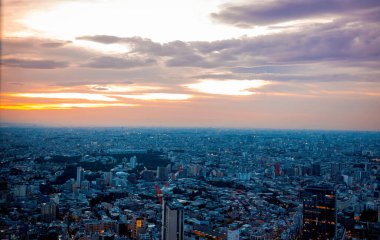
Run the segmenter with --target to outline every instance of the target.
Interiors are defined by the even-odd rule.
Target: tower
[[[130,158],[130,167],[133,169],[135,169],[137,164],[137,158],[138,157],[134,156]]]
[[[161,235],[163,240],[183,240],[184,238],[184,225],[183,206],[177,201],[176,200],[164,199],[163,203],[162,216],[162,224]]]
[[[280,163],[278,162],[274,164],[275,174],[275,176],[280,176]]]
[[[105,171],[104,176],[105,183],[107,187],[112,186],[112,172],[106,172]]]
[[[312,175],[316,176],[320,176],[321,170],[321,168],[320,163],[313,163],[312,166]]]
[[[157,179],[160,181],[164,181],[168,180],[168,171],[166,167],[162,167],[158,166],[157,169]]]
[[[336,230],[336,200],[335,191],[332,185],[325,184],[315,185],[307,186],[304,191],[303,196],[303,239],[334,239],[335,234]]]
[[[81,184],[84,178],[84,169],[81,167],[77,167],[77,177],[76,179],[77,187],[79,187],[80,189],[81,185]]]

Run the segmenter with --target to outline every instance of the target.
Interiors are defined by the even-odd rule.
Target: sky
[[[48,0],[3,0],[1,8],[1,68],[0,119],[2,123],[29,124],[52,126],[86,126],[216,127],[290,129],[380,130],[380,2],[376,0],[193,0],[186,1],[170,0]]]

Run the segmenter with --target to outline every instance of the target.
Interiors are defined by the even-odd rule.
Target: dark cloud
[[[380,34],[377,23],[356,23],[339,21],[328,24],[317,25],[298,32],[287,32],[257,37],[228,40],[213,42],[197,42],[190,45],[207,55],[207,59],[215,59],[220,65],[225,67],[232,66],[251,66],[280,64],[280,65],[306,62],[337,61],[351,62],[370,61],[377,61],[380,57]]]
[[[335,16],[340,16],[356,14],[364,16],[375,9],[380,7],[380,2],[377,0],[315,0],[278,0],[276,1],[252,1],[251,3],[238,5],[224,5],[218,13],[212,13],[211,17],[216,20],[223,23],[230,24],[240,27],[248,27],[260,25],[266,25],[295,20],[304,19],[312,17]]]
[[[175,41],[162,44],[154,42],[151,40],[138,37],[128,38],[117,38],[119,43],[130,44],[132,54],[139,55],[160,60],[170,67],[227,68],[241,66],[276,65],[297,64],[305,62],[337,61],[350,62],[372,61],[376,62],[380,57],[380,35],[377,22],[366,22],[349,19],[341,19],[330,23],[307,26],[303,31],[299,31],[285,32],[257,37],[244,37],[237,39],[231,39],[208,42],[204,41],[192,42]],[[278,67],[278,69],[271,67],[269,68],[263,68],[259,71],[276,72],[283,72],[290,67]],[[98,36],[88,37],[88,39],[98,40]],[[100,39],[105,36],[99,36]]]
[[[117,43],[122,44],[126,44],[130,46],[133,52],[153,55],[158,56],[166,56],[181,55],[191,53],[192,49],[191,50],[187,42],[179,41],[174,41],[162,44],[154,42],[150,39],[139,37],[125,37],[127,38],[105,35],[97,35],[93,36],[84,36],[78,37],[75,39],[91,41],[106,44],[112,44]]]
[[[48,69],[65,68],[69,66],[68,62],[61,61],[47,60],[40,60],[24,59],[8,58],[6,59],[2,59],[1,61],[2,65],[10,67],[22,68],[41,69]]]
[[[43,47],[48,48],[57,48],[62,47],[72,42],[70,41],[66,41],[64,42],[47,42],[39,44]]]
[[[185,55],[179,55],[172,58],[166,61],[166,65],[170,67],[193,67],[208,68],[212,68],[217,66],[214,63],[208,62],[201,56],[196,54],[189,54]]]
[[[116,57],[105,56],[101,56],[101,57],[92,58],[87,62],[81,65],[82,67],[106,69],[126,69],[140,67],[152,65],[157,62],[152,58],[128,57],[124,58]]]
[[[204,73],[206,74],[201,74],[192,76],[193,79],[223,79],[221,80],[228,79],[244,79],[243,74],[238,73],[240,74],[225,73],[221,74],[215,73]]]
[[[93,87],[92,89],[100,91],[107,91],[110,89],[106,87]]]
[[[80,40],[84,40],[96,42],[107,44],[117,43],[117,42],[121,41],[121,38],[115,36],[103,35],[98,35],[94,36],[84,36],[78,37],[75,39]]]
[[[22,38],[12,37],[10,38],[3,38],[1,44],[2,44],[1,55],[10,58],[22,58],[19,56],[34,56],[37,58],[56,59],[54,60],[68,62],[83,61],[95,55],[91,50],[73,45],[70,41],[62,41],[54,39],[32,38],[33,37]]]
[[[170,59],[165,59],[164,61],[167,66],[174,67],[181,67],[185,66],[192,67],[204,67],[202,68],[212,67],[212,64],[204,60],[203,56],[198,53],[196,48],[189,43],[181,41],[174,41],[162,44],[154,42],[149,39],[138,37],[133,37],[123,38],[114,36],[100,35],[94,36],[86,36],[78,37],[77,39],[99,42],[99,43],[110,44],[114,43],[125,44],[129,45],[131,48],[131,53],[141,55],[146,55],[152,57],[167,57]]]

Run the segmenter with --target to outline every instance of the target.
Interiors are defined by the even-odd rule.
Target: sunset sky
[[[2,0],[1,67],[1,123],[21,123],[54,126],[139,126],[277,128],[359,130],[380,130],[380,0],[264,0],[247,1],[225,0],[111,0]]]

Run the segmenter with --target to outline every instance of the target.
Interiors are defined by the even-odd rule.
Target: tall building
[[[76,179],[77,187],[80,188],[83,180],[84,178],[84,169],[81,167],[77,167],[77,175]]]
[[[341,175],[342,167],[342,165],[339,161],[339,163],[337,162],[333,162],[335,163],[331,163],[331,169],[330,176],[332,180],[338,180]]]
[[[138,217],[133,219],[132,228],[132,238],[134,239],[138,239],[140,233],[145,233],[146,228],[146,224],[144,218]]]
[[[162,240],[183,240],[184,238],[184,221],[183,206],[178,201],[174,200],[164,199],[163,203],[162,222],[162,227],[161,232]]]
[[[321,168],[320,163],[312,163],[312,175],[316,176],[320,176],[321,172]]]
[[[112,179],[113,175],[112,177],[112,172],[105,172],[104,175],[105,185],[108,186],[112,186]]]
[[[330,185],[326,184],[317,185],[307,186],[304,191],[303,194],[303,239],[323,239],[325,240],[330,239],[334,239],[335,234],[336,230],[336,221],[337,217],[336,212],[336,197],[334,188]]]
[[[57,213],[57,205],[54,203],[51,202],[47,203],[43,203],[41,206],[41,212],[43,219],[47,221],[51,221],[55,219],[56,219]]]
[[[275,174],[275,176],[280,176],[280,163],[278,162],[274,164]]]
[[[165,181],[168,180],[168,169],[166,167],[162,167],[158,166],[157,169],[157,179],[161,181]]]
[[[135,169],[137,164],[137,158],[138,157],[134,156],[130,158],[130,167],[133,169]]]

